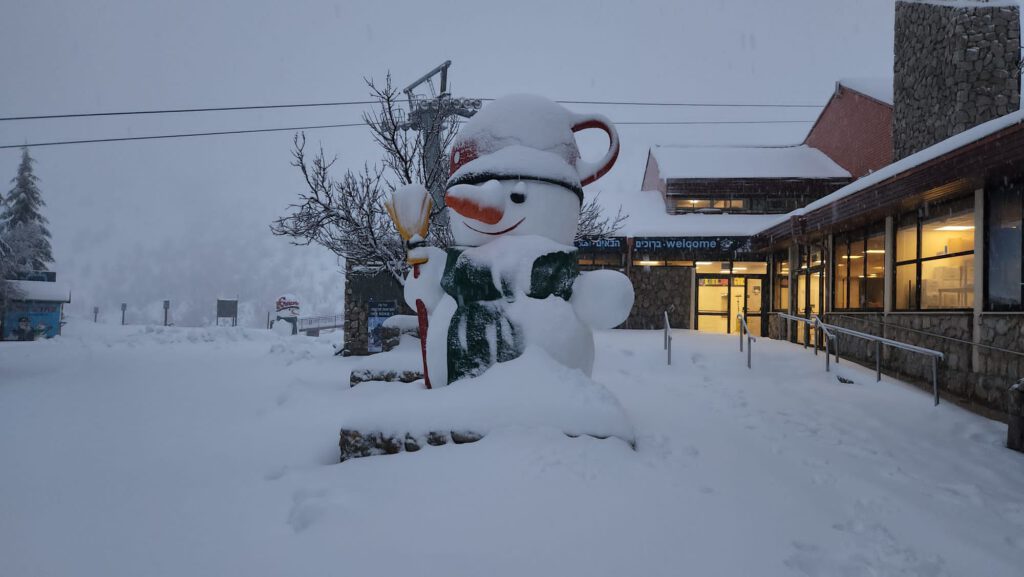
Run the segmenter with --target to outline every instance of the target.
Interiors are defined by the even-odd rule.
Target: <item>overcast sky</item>
[[[453,61],[450,78],[455,96],[492,97],[515,92],[535,92],[553,99],[825,104],[838,78],[892,75],[893,0],[518,1],[514,2],[331,1],[286,2],[7,0],[0,23],[0,116],[357,100],[367,99],[364,77],[382,78],[389,70],[401,87],[448,58]],[[32,148],[52,230],[58,276],[74,287],[73,313],[127,301],[140,308],[166,297],[192,309],[178,312],[183,323],[201,321],[206,297],[237,295],[251,301],[252,318],[259,318],[277,292],[294,292],[318,312],[341,309],[341,279],[331,256],[316,248],[295,248],[269,234],[268,223],[296,198],[302,184],[289,162],[289,132],[151,141]],[[346,107],[86,119],[0,122],[0,145],[75,139],[358,122],[362,108]],[[624,152],[613,172],[587,189],[623,195],[639,189],[648,147],[658,143],[799,143],[811,124],[777,125],[620,127]],[[618,121],[814,119],[817,110],[643,108],[577,105],[576,111],[599,111]],[[355,168],[380,158],[363,127],[309,132],[308,138],[340,156],[339,166]],[[19,150],[0,150],[0,179],[15,175]],[[600,155],[600,138],[586,138],[583,155]]]

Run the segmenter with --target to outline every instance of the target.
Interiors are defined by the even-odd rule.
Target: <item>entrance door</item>
[[[797,277],[797,315],[807,318],[823,313],[824,293],[824,269],[821,250],[818,246],[808,249],[801,247],[801,269]],[[796,342],[801,343],[816,344],[815,334],[806,323],[797,323],[796,330]]]
[[[761,324],[763,285],[763,278],[757,277],[747,277],[745,285],[745,304],[743,312],[748,328],[753,336],[761,336]]]
[[[696,327],[700,331],[723,333],[729,332],[730,325],[729,320],[731,304],[729,300],[729,292],[730,284],[728,276],[698,276],[697,281],[697,304]]]

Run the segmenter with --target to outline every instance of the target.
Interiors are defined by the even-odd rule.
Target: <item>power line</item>
[[[815,122],[814,120],[760,120],[756,121],[635,121],[613,122],[613,124],[617,125],[711,125],[734,124],[787,124],[800,123],[811,124]]]
[[[344,128],[366,126],[365,122],[355,123],[320,125],[295,127],[253,129],[207,132],[173,134],[74,140],[5,145],[0,145],[0,150],[25,147],[38,147],[64,145],[166,139],[243,134],[309,130],[336,128]],[[729,125],[814,123],[814,120],[755,120],[753,121],[634,121],[612,122],[616,125]]]
[[[652,102],[630,101],[599,101],[577,100],[557,100],[556,102],[564,104],[609,105],[640,106],[667,107],[727,107],[750,108],[823,108],[823,105],[815,104],[760,103],[712,103],[690,102]]]
[[[32,143],[17,145],[0,145],[0,149],[20,148],[24,146],[33,147],[114,142],[166,139],[225,135],[307,130],[366,126],[365,123],[350,123],[348,124],[338,124],[280,128],[272,128],[241,130],[192,133],[157,135],[76,140]]]
[[[378,100],[356,101],[280,104],[190,108],[142,110],[32,115],[0,117],[0,121],[18,121],[31,120],[121,116],[234,111],[344,106],[378,104]],[[557,100],[562,104],[608,105],[623,106],[666,107],[754,108],[822,108],[822,105],[774,103],[713,103],[691,102],[658,102],[624,101],[570,100]],[[494,98],[483,98],[481,100],[490,101]]]
[[[123,116],[130,115],[149,115],[183,113],[232,111],[295,108],[322,107],[375,104],[379,101],[372,101],[360,101],[284,104],[241,106],[194,108],[168,109],[124,111],[55,114],[24,116],[0,117],[0,121],[32,120],[95,117]]]

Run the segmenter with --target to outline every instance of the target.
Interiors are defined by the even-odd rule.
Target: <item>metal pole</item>
[[[671,347],[672,336],[670,335],[668,336],[667,359],[667,363],[670,367],[671,364],[672,354],[672,345]]]
[[[881,358],[880,351],[881,341],[875,341],[876,370],[876,382],[879,382],[881,379]]]
[[[98,317],[99,307],[94,307],[94,323],[97,323],[98,321]]]
[[[750,338],[748,335],[747,352],[747,365],[749,370],[751,367],[751,354],[752,348],[750,340]]]
[[[125,325],[125,316],[127,305],[126,303],[122,303],[121,306],[122,317],[121,318],[121,326]]]
[[[937,356],[932,356],[932,369],[933,383],[934,403],[935,407],[939,405],[940,400],[938,384],[937,375]]]
[[[743,344],[744,330],[744,325],[742,321],[741,321],[738,333],[739,333],[739,348],[740,352],[743,352],[744,348]]]
[[[826,335],[825,342],[825,364],[826,372],[830,372],[830,353],[829,346],[830,348],[829,339]]]

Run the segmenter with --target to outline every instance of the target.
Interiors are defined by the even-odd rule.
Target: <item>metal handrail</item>
[[[672,350],[672,339],[671,328],[669,320],[668,311],[664,311],[664,331],[663,344],[664,348],[667,352],[667,364],[671,366]]]
[[[747,337],[747,366],[749,370],[751,367],[751,363],[752,343],[757,341],[750,331],[743,314],[741,313],[736,315],[740,323],[739,341],[741,353],[744,349],[743,342],[744,333]]]
[[[825,347],[825,368],[826,372],[830,372],[830,362],[831,348],[830,343],[835,344],[835,358],[837,365],[839,361],[838,350],[838,344],[836,338],[820,320],[817,315],[813,315],[811,318],[795,316],[779,312],[778,315],[789,320],[806,323],[813,329],[821,332],[825,337],[824,341]],[[814,353],[817,357],[818,346],[814,345]],[[807,348],[807,339],[804,339],[803,347]]]
[[[881,380],[881,346],[887,346],[929,356],[932,360],[932,368],[934,405],[939,405],[940,399],[938,384],[937,365],[938,360],[946,358],[943,352],[905,343],[891,339],[858,331],[835,325],[823,323],[816,315],[811,320],[782,313],[777,313],[780,317],[795,321],[813,323],[815,327],[819,328],[824,331],[848,335],[870,341],[875,343],[876,373],[876,382]],[[839,354],[837,343],[836,352],[837,363]],[[828,357],[826,352],[826,363]]]

